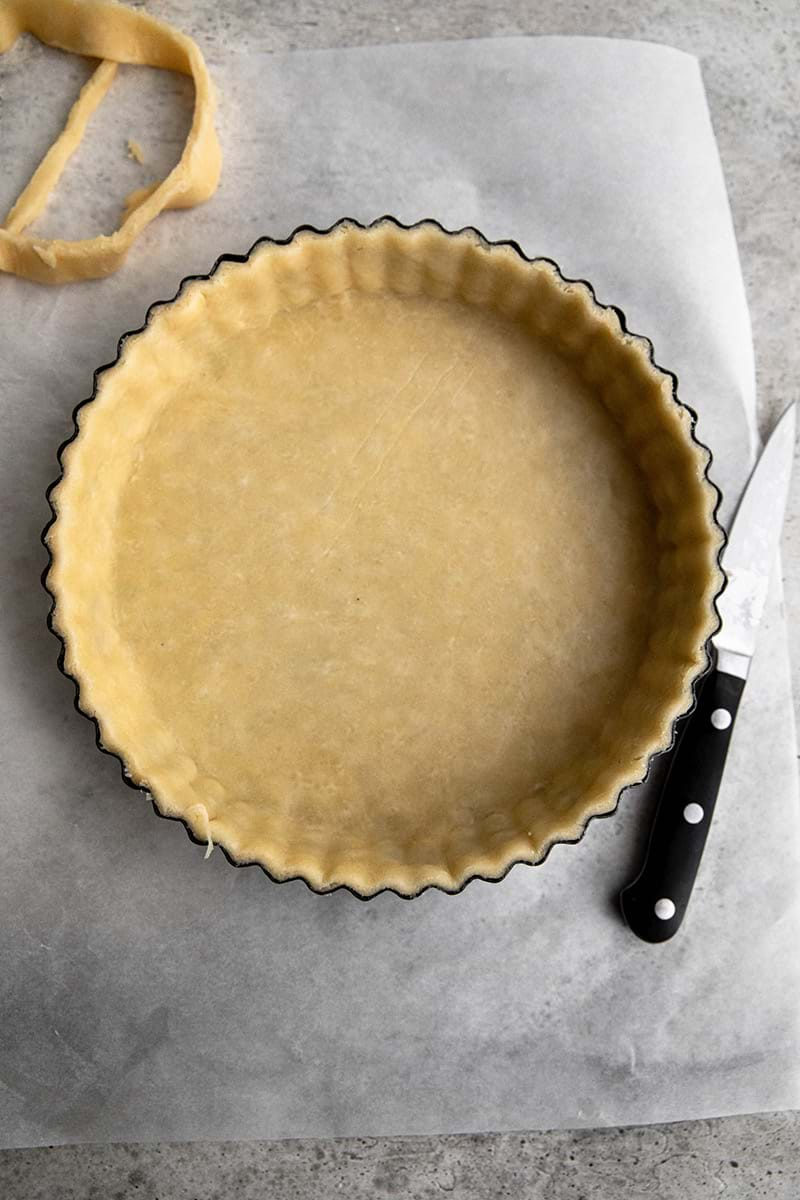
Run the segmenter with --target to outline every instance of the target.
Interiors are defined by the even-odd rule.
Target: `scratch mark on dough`
[[[474,374],[477,368],[477,364],[473,364],[464,378],[450,398],[451,405],[461,394]]]
[[[338,543],[352,520],[359,507],[359,503],[366,491],[381,471],[384,465],[395,449],[416,417],[435,395],[445,380],[456,368],[459,363],[455,363],[447,368],[422,399],[412,410],[401,426],[398,433],[378,462],[377,467],[357,491],[353,499],[351,509],[340,526],[334,538],[320,556],[320,561],[328,556]]]
[[[323,502],[317,514],[319,515],[326,510],[349,477],[350,473],[358,458],[374,435],[385,416],[407,389],[411,385],[429,356],[429,352],[425,352],[405,382],[390,397],[382,408],[369,430],[355,451],[347,465],[341,478]]]

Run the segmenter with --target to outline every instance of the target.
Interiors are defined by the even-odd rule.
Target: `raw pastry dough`
[[[139,142],[133,139],[128,139],[127,144],[128,156],[134,160],[137,164],[142,165],[144,164],[144,153]]]
[[[0,231],[0,269],[44,283],[60,283],[103,276],[115,271],[142,230],[165,208],[190,207],[209,198],[216,189],[220,170],[220,150],[213,124],[214,92],[202,55],[193,40],[147,14],[104,0],[29,0],[4,0],[0,7],[0,54],[10,48],[22,32],[29,32],[41,41],[71,52],[103,60],[82,90],[69,115],[65,127],[13,207]],[[177,71],[194,77],[195,109],[191,128],[179,162],[162,182],[136,192],[127,200],[122,224],[115,233],[75,242],[26,236],[23,230],[41,213],[66,164],[79,143],[89,119],[111,85],[118,62],[142,64]]]
[[[246,263],[224,262],[210,280],[189,283],[173,303],[155,309],[144,332],[129,339],[80,416],[80,433],[65,451],[49,538],[55,627],[66,643],[65,667],[79,682],[82,708],[99,721],[103,745],[122,756],[133,779],[151,791],[159,807],[240,860],[260,862],[277,878],[299,875],[322,890],[344,883],[365,895],[387,886],[409,895],[432,883],[453,890],[475,874],[496,878],[515,860],[536,862],[554,841],[578,837],[590,815],[612,810],[623,787],[643,778],[650,755],[668,744],[674,719],[688,707],[715,618],[720,535],[713,516],[716,493],[704,476],[708,453],[693,440],[690,413],[674,399],[671,377],[652,365],[646,344],[622,331],[616,311],[599,307],[584,284],[566,283],[547,260],[528,262],[510,245],[489,246],[471,231],[451,236],[429,221],[409,230],[385,220],[367,229],[345,222],[324,235],[302,230],[288,245],[262,243]]]

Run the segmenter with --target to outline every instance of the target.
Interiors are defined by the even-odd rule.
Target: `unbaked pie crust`
[[[514,861],[537,862],[554,842],[577,838],[590,817],[613,809],[623,788],[644,778],[650,756],[670,744],[674,720],[688,708],[715,624],[720,537],[706,451],[693,438],[691,412],[676,401],[673,378],[653,365],[648,342],[631,336],[583,283],[566,282],[549,260],[526,260],[514,244],[489,244],[473,231],[449,234],[430,221],[407,229],[386,218],[367,228],[345,221],[326,233],[302,229],[286,243],[260,242],[246,260],[224,260],[209,279],[191,281],[124,343],[118,362],[99,375],[93,400],[79,410],[79,431],[63,452],[63,475],[51,497],[56,518],[48,533],[54,628],[65,643],[65,669],[79,682],[81,709],[97,720],[102,741],[165,815],[181,817],[196,837],[220,844],[235,861],[260,863],[277,879],[300,876],[318,890],[345,885],[365,896],[387,887],[409,896],[432,884],[453,891],[475,875],[497,879]]]

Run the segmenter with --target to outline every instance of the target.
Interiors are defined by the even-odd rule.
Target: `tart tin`
[[[670,381],[673,403],[689,414],[691,439],[707,456],[703,476],[716,495],[711,521],[720,538],[716,559],[721,582],[712,602],[717,623],[703,645],[705,662],[691,683],[691,702],[687,710],[673,719],[669,746],[648,755],[643,779],[621,789],[612,808],[605,812],[589,815],[574,838],[558,837],[550,842],[534,864],[523,858],[513,859],[499,875],[491,877],[477,873],[470,875],[457,887],[450,889],[436,883],[425,884],[413,893],[403,893],[390,886],[365,894],[345,883],[319,889],[301,875],[277,878],[263,863],[236,860],[220,843],[214,843],[233,867],[257,866],[275,883],[301,881],[315,894],[324,895],[343,890],[364,901],[384,892],[392,892],[402,899],[412,899],[431,889],[450,895],[457,895],[475,878],[491,884],[500,882],[514,866],[522,864],[538,866],[545,862],[554,845],[581,842],[590,822],[615,815],[624,791],[649,779],[655,760],[673,748],[679,723],[694,710],[700,685],[713,661],[712,638],[721,625],[717,602],[727,583],[720,564],[725,542],[725,532],[718,519],[721,493],[708,475],[713,459],[710,449],[696,436],[697,413],[677,397],[677,376],[656,363],[650,339],[629,331],[624,312],[618,306],[601,304],[588,281],[565,276],[555,261],[545,256],[528,257],[514,240],[491,241],[471,226],[458,230],[446,230],[438,221],[429,218],[407,225],[387,214],[368,224],[344,217],[325,230],[307,224],[299,226],[284,240],[261,236],[245,255],[224,254],[217,258],[209,273],[185,276],[173,297],[150,304],[141,327],[123,333],[119,339],[115,359],[94,370],[92,394],[75,406],[72,415],[73,430],[58,450],[59,473],[45,493],[52,514],[40,537],[49,558],[41,580],[52,602],[47,619],[48,626],[61,645],[58,661],[59,669],[75,686],[74,706],[78,712],[93,723],[97,748],[118,760],[123,782],[149,799],[156,815],[165,820],[181,822],[193,843],[206,847],[207,841],[197,837],[183,816],[162,813],[148,788],[133,781],[121,756],[103,745],[98,720],[82,708],[79,682],[65,667],[66,645],[54,625],[55,596],[49,589],[47,580],[53,561],[47,535],[57,515],[50,497],[63,478],[63,452],[79,435],[78,413],[96,398],[100,377],[117,364],[128,339],[144,332],[158,309],[173,303],[190,283],[210,280],[218,269],[225,263],[244,264],[261,245],[286,246],[301,234],[325,235],[345,225],[365,231],[387,223],[408,232],[422,226],[433,226],[446,236],[470,235],[486,247],[504,247],[510,249],[525,262],[547,264],[564,284],[575,284],[586,288],[593,302],[599,309],[615,313],[623,334],[639,343],[645,350],[651,366]]]

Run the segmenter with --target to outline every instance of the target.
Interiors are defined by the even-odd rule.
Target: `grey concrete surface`
[[[619,1130],[414,1138],[347,1139],[324,1142],[300,1141],[140,1146],[76,1147],[13,1152],[0,1158],[0,1194],[7,1200],[219,1200],[318,1200],[342,1196],[350,1200],[379,1200],[385,1196],[426,1200],[449,1195],[460,1200],[681,1200],[713,1200],[724,1193],[728,1200],[795,1200],[800,1193],[800,1166],[796,1149],[800,1120],[790,1115],[775,1115]]]
[[[234,44],[267,50],[365,44],[393,41],[541,33],[610,35],[666,42],[700,56],[729,188],[754,327],[762,432],[767,430],[784,405],[800,394],[800,205],[800,7],[795,0],[640,0],[626,3],[573,0],[449,0],[446,5],[420,0],[215,0],[140,0],[139,5],[179,25],[209,50]],[[142,1146],[72,1147],[0,1153],[0,1196],[7,1200],[141,1197],[180,1200],[299,1198],[457,1195],[465,1200],[502,1196],[564,1200],[703,1199],[714,1196],[788,1198],[800,1196],[800,1114],[775,1114],[637,1129],[434,1138]],[[792,638],[796,709],[800,690],[800,478],[797,471],[784,540],[786,600]]]

